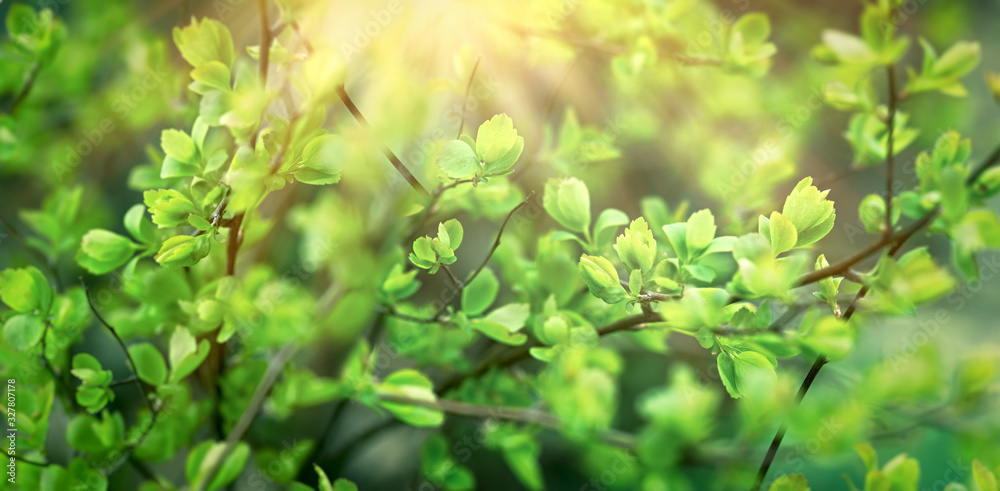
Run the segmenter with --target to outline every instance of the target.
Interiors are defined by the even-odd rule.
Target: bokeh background
[[[863,196],[884,190],[884,168],[854,169],[851,149],[843,136],[849,116],[822,104],[822,85],[845,75],[814,61],[810,54],[824,28],[856,32],[861,2],[747,0],[611,1],[565,0],[520,2],[375,0],[333,3],[303,26],[313,43],[341,52],[347,57],[347,87],[375,130],[362,132],[342,107],[330,107],[328,124],[355,141],[372,143],[351,155],[335,199],[321,197],[325,189],[299,189],[293,198],[271,197],[264,210],[327,199],[351,205],[358,215],[353,226],[376,232],[392,227],[392,209],[411,198],[409,190],[377,150],[377,143],[387,143],[425,185],[433,187],[435,146],[456,134],[465,87],[478,57],[479,63],[468,101],[466,132],[501,111],[511,116],[526,146],[511,185],[540,194],[548,177],[574,175],[589,183],[595,210],[613,206],[635,217],[643,196],[662,195],[672,207],[713,208],[727,235],[756,230],[756,215],[780,207],[781,198],[804,176],[813,176],[838,207],[837,225],[822,244],[828,258],[842,257],[870,242],[853,211]],[[198,110],[187,90],[187,68],[171,41],[170,31],[194,16],[215,18],[230,26],[238,47],[258,42],[257,3],[245,0],[137,2],[78,0],[19,2],[52,9],[67,27],[67,38],[53,62],[40,71],[24,107],[12,118],[0,119],[0,150],[6,137],[23,144],[0,154],[0,214],[6,225],[0,237],[0,267],[38,263],[38,258],[17,239],[28,231],[18,217],[22,210],[39,209],[56,188],[82,184],[86,214],[73,226],[82,231],[111,224],[141,198],[143,175],[163,127],[186,127]],[[932,305],[922,306],[918,318],[868,319],[851,357],[826,368],[798,413],[771,474],[804,472],[814,489],[845,489],[842,473],[861,483],[864,467],[848,446],[836,445],[866,432],[884,460],[902,451],[921,460],[922,489],[934,489],[940,479],[967,480],[972,455],[1000,460],[996,406],[984,421],[959,418],[936,406],[968,356],[996,360],[1000,274],[999,256],[989,252],[981,257],[991,273]],[[954,129],[973,140],[973,161],[981,161],[1000,141],[1000,110],[985,81],[985,72],[1000,70],[1000,1],[910,0],[900,30],[942,48],[963,39],[982,43],[982,64],[965,82],[969,97],[928,96],[906,102],[911,125],[922,130],[916,142],[897,159],[903,185],[916,185],[912,160],[945,130]],[[425,431],[397,425],[358,440],[379,418],[363,406],[350,405],[323,454],[324,466],[370,490],[418,488],[418,458]],[[664,58],[671,51],[694,56],[709,54],[719,26],[749,11],[768,14],[777,51],[770,70],[759,78],[730,74],[713,67],[681,65]],[[725,394],[713,371],[715,360],[692,339],[675,336],[662,356],[627,346],[616,428],[627,430],[640,423],[633,401],[651,386],[662,385],[679,363],[693,367],[701,380]],[[542,466],[550,489],[586,489],[601,464],[556,435],[543,434]],[[730,461],[710,466],[691,461],[684,472],[696,482],[729,466],[756,468],[775,426],[771,423],[717,453]],[[267,257],[278,270],[302,263],[316,247],[298,225],[277,223]],[[481,489],[519,489],[519,485],[495,452],[476,451],[469,462]],[[561,156],[552,140],[571,117],[588,129],[592,154]],[[895,392],[927,403],[883,408],[844,406],[845,394]],[[98,353],[117,371],[126,369],[116,346],[95,326],[77,350]],[[463,215],[470,247],[485,248],[494,235],[493,213]],[[8,101],[21,85],[26,68],[13,59],[0,59],[0,91]],[[508,237],[513,247],[531,247],[533,233],[552,228],[550,218],[537,212],[535,221]],[[720,435],[743,425],[745,413],[726,396],[717,423]],[[796,421],[833,421],[831,438],[796,431]],[[65,285],[81,274],[69,253],[52,265]],[[796,385],[809,366],[805,360],[788,360],[778,371]],[[319,408],[296,421],[303,434],[319,426],[329,408]],[[946,263],[950,248],[943,242],[917,238]],[[475,434],[477,421],[455,418],[456,431]],[[124,390],[115,407],[135,407],[137,395]],[[283,441],[264,422],[254,438]],[[334,265],[315,274],[317,284],[342,267]],[[919,65],[920,54],[915,42],[905,61]],[[635,48],[638,34],[648,35],[652,48]],[[182,460],[163,465],[164,474],[183,465]],[[455,272],[466,274],[474,265],[459,263]],[[0,3],[0,18],[14,2]],[[254,489],[241,479],[234,489]]]

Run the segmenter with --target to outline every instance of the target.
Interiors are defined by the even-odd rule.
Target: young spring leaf
[[[211,238],[207,235],[192,236],[186,235],[180,235],[169,238],[165,241],[156,255],[155,259],[160,265],[170,268],[176,268],[192,266],[208,255],[211,245]]]
[[[159,386],[166,382],[168,374],[168,369],[161,353],[152,344],[146,343],[139,343],[129,347],[128,350],[136,365],[135,369],[139,378],[144,382],[155,386]]]
[[[0,272],[0,300],[16,312],[31,313],[37,309],[42,316],[47,315],[52,304],[53,298],[53,291],[44,275],[36,267],[30,266],[25,268],[11,269],[6,269]]]
[[[444,144],[441,149],[437,160],[437,164],[439,168],[448,178],[459,179],[467,177],[480,170],[480,161],[475,152],[467,143],[459,140],[451,140]]]
[[[469,316],[477,316],[486,310],[495,301],[499,288],[499,282],[490,268],[484,268],[476,277],[473,281],[468,284],[462,293],[461,300],[462,311]]]
[[[543,206],[550,215],[565,228],[571,231],[587,235],[591,221],[589,191],[583,182],[574,178],[569,178],[563,180],[549,179],[546,184],[543,200]]]
[[[105,274],[125,264],[140,247],[127,238],[106,230],[92,229],[83,238],[76,259],[77,263],[95,275]]]
[[[20,314],[9,317],[3,325],[3,336],[4,342],[14,350],[21,352],[26,352],[30,350],[41,341],[45,328],[43,321],[37,316],[30,314]]]
[[[517,132],[510,117],[505,114],[498,114],[482,124],[477,131],[476,144],[476,153],[481,160],[488,165],[498,161],[514,148],[518,141]]]
[[[192,18],[191,24],[182,28],[176,26],[173,31],[173,38],[183,58],[194,67],[198,67],[208,62],[215,61],[222,63],[226,68],[231,68],[235,57],[233,39],[227,27],[223,24],[212,19],[204,18],[200,21]]]
[[[625,297],[626,293],[620,282],[617,271],[610,261],[600,256],[591,256],[584,254],[580,259],[578,268],[581,276],[591,293],[607,303],[612,304],[622,301]]]
[[[783,216],[789,220],[797,231],[797,240],[794,247],[803,247],[811,244],[821,239],[832,230],[835,218],[834,202],[825,198],[830,191],[819,191],[816,187],[811,185],[812,179],[806,178],[799,182],[786,199],[782,212]]]
[[[416,370],[408,369],[403,369],[390,374],[378,387],[378,392],[382,394],[389,394],[433,402],[436,401],[432,382],[425,376]],[[431,427],[438,426],[444,421],[444,415],[442,411],[408,404],[379,400],[377,403],[405,423],[420,427]]]

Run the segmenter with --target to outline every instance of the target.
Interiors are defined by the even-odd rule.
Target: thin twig
[[[262,86],[266,87],[269,67],[269,56],[271,44],[271,30],[268,19],[268,9],[266,0],[258,0],[258,6],[260,21],[261,39],[260,54],[258,66]]]
[[[380,143],[379,146],[382,152],[394,167],[398,173],[400,173],[413,189],[421,193],[425,196],[431,196],[427,190],[402,163],[400,159],[385,145]],[[336,90],[342,102],[362,128],[367,131],[371,131],[371,126],[350,97],[346,92],[344,85],[339,85]]]
[[[442,315],[446,312],[449,305],[462,294],[464,288],[472,282],[486,266],[494,253],[500,245],[503,232],[511,218],[518,210],[527,204],[534,196],[535,192],[531,191],[521,202],[510,211],[504,220],[488,253],[477,269],[473,271],[464,284],[460,282],[457,283],[457,288],[442,305],[433,318],[440,319]]]
[[[35,62],[32,66],[21,90],[11,104],[7,111],[7,114],[13,114],[18,107],[26,98],[30,92],[36,79],[41,63]]]
[[[465,380],[478,377],[494,367],[500,368],[509,366],[530,358],[530,348],[541,346],[533,343],[519,346],[494,358],[485,359],[481,362],[471,371],[457,375],[446,381],[435,391],[439,395],[445,394],[453,388],[460,386]],[[649,313],[643,313],[630,316],[595,329],[601,337],[612,333],[630,329],[652,322],[663,321],[662,317],[657,312]]]
[[[886,179],[886,211],[884,237],[890,237],[893,235],[892,214],[893,209],[892,205],[893,193],[894,169],[894,128],[896,113],[897,99],[895,77],[895,69],[893,63],[886,66],[889,89],[889,101],[887,127],[888,128],[886,160],[886,166],[887,170]]]
[[[391,394],[381,394],[377,397],[384,402],[397,403],[437,410],[452,414],[477,418],[524,422],[560,430],[563,426],[562,421],[553,414],[536,409],[529,408],[472,404],[460,401],[442,399],[432,400],[413,398],[401,395]],[[635,436],[616,430],[609,430],[599,434],[599,439],[605,443],[628,449],[635,448]]]
[[[442,196],[444,192],[465,183],[470,183],[475,181],[471,178],[457,180],[446,185],[442,184],[437,187],[431,195],[429,200],[422,213],[420,219],[416,221],[411,230],[407,235],[404,244],[409,244],[416,238],[420,230],[432,215],[434,211],[435,206]]]
[[[227,436],[223,450],[215,456],[206,472],[194,488],[198,491],[204,491],[212,481],[230,453],[232,452],[248,430],[259,412],[285,364],[294,355],[297,350],[294,345],[289,344],[276,354],[256,389],[246,408],[233,428]]]
[[[481,56],[477,56],[466,87],[462,107],[461,118],[456,140],[461,138],[466,116],[468,96],[481,60]]]
[[[85,294],[90,308],[95,317],[105,326],[119,345],[124,353],[134,377],[133,382],[138,386],[149,409],[155,414],[156,410],[153,404],[151,394],[146,386],[137,376],[137,366],[121,337],[117,333],[116,329],[105,320],[96,307],[91,296],[89,287],[81,276],[80,281],[83,286]]]

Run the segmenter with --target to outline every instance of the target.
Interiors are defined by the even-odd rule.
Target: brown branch
[[[268,10],[266,0],[258,0],[258,7],[260,19],[261,41],[259,62],[258,67],[262,85],[266,87],[267,83],[267,78],[269,67],[269,58],[271,43],[271,30],[268,19]]]

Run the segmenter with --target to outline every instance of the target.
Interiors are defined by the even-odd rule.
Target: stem
[[[515,349],[495,357],[484,360],[471,371],[453,377],[442,384],[434,393],[440,395],[459,386],[467,379],[478,377],[493,367],[506,367],[530,358],[530,349],[541,345],[533,343],[519,346]],[[600,337],[616,332],[633,328],[649,322],[663,321],[662,317],[657,312],[649,313],[645,312],[624,318],[596,329]]]
[[[452,414],[477,418],[524,422],[555,429],[559,429],[563,427],[562,421],[556,416],[544,411],[530,408],[503,406],[489,406],[473,404],[459,401],[440,399],[434,400],[420,399],[394,394],[379,394],[379,399],[385,402],[397,403],[437,410]],[[635,437],[631,435],[615,430],[604,431],[600,436],[600,440],[608,444],[630,449],[635,446]]]
[[[258,0],[258,6],[260,19],[261,41],[260,54],[258,67],[262,85],[266,87],[269,64],[269,53],[271,45],[271,30],[268,19],[268,12],[266,0]]]
[[[97,309],[90,294],[89,286],[84,282],[82,276],[80,279],[90,308],[95,317],[105,326],[119,345],[124,353],[128,362],[130,368],[133,373],[133,382],[138,386],[149,409],[155,416],[156,410],[153,404],[151,395],[148,389],[144,383],[140,381],[137,375],[136,365],[124,342],[118,334],[115,328],[106,321]]]
[[[481,56],[477,56],[475,63],[470,75],[465,91],[462,108],[460,124],[456,138],[456,140],[461,138],[466,115],[468,98],[470,90],[481,60]]]
[[[427,190],[412,174],[402,163],[398,157],[385,145],[379,144],[380,149],[394,167],[406,180],[413,189],[421,193],[425,196],[431,196]],[[371,126],[352,100],[346,92],[344,85],[339,85],[336,90],[342,102],[362,128],[367,131],[371,131]]]
[[[517,211],[528,203],[533,197],[535,193],[532,190],[521,202],[510,211],[504,220],[488,253],[480,265],[468,278],[464,283],[459,282],[453,278],[457,286],[457,290],[451,294],[438,310],[433,318],[438,319],[444,314],[448,307],[456,298],[460,296],[466,286],[472,282],[486,266],[494,253],[500,245],[503,232],[510,219]],[[450,273],[446,267],[446,272]]]
[[[941,211],[940,205],[932,211],[897,235],[891,233],[880,241],[882,246],[891,244],[889,255],[894,256],[899,252],[905,242],[911,238],[916,232],[924,228],[933,221]],[[759,469],[755,484],[751,489],[755,491],[759,489],[780,446],[787,428],[787,419],[779,428]],[[824,354],[820,354],[814,362],[810,370],[799,389],[796,399],[796,405],[800,404],[818,373],[827,362]],[[973,171],[966,180],[966,185],[971,186],[985,170],[994,165],[1000,160],[1000,147],[978,166]],[[843,318],[845,322],[851,318],[856,310],[858,301],[870,290],[866,284],[859,291],[845,312]],[[839,272],[847,271],[849,265]],[[890,123],[890,135],[892,130]]]
[[[156,423],[160,411],[159,406],[154,405],[151,397],[146,385],[137,377],[136,365],[125,345],[115,329],[102,317],[93,302],[88,285],[84,282],[82,277],[80,277],[89,306],[95,316],[110,332],[124,352],[133,374],[129,379],[135,383],[139,388],[151,413],[151,417],[149,425],[143,430],[138,439],[127,447],[125,454],[119,461],[115,463],[105,475],[110,476],[119,470],[127,461],[131,459],[135,451],[143,442],[152,430]]]
[[[893,236],[892,213],[892,205],[893,193],[892,189],[894,180],[894,125],[896,112],[897,100],[894,65],[890,64],[886,67],[887,71],[889,90],[889,111],[887,123],[888,132],[886,160],[887,173],[886,182],[886,211],[884,236],[889,237]]]
[[[473,179],[461,179],[446,185],[439,185],[430,196],[430,199],[423,212],[420,219],[415,223],[410,233],[408,233],[404,245],[412,242],[417,236],[420,230],[432,215],[434,211],[434,207],[440,199],[445,191],[456,187],[461,184],[474,182]]]
[[[241,414],[240,418],[227,437],[222,452],[216,455],[205,475],[199,480],[195,489],[199,491],[204,491],[212,481],[229,455],[241,440],[263,405],[267,396],[281,371],[288,360],[294,355],[297,350],[293,345],[286,345],[274,358],[271,364],[258,385],[245,411]]]
[[[30,92],[36,79],[37,74],[40,68],[40,64],[36,61],[32,66],[28,74],[28,76],[21,90],[11,104],[7,111],[8,114],[13,114],[18,107],[26,98]]]

